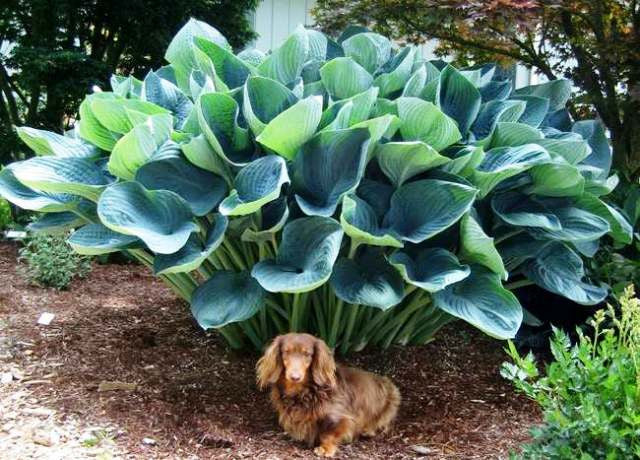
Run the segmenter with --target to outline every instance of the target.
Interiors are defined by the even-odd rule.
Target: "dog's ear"
[[[316,338],[314,346],[314,353],[312,367],[312,374],[314,383],[319,386],[328,387],[335,387],[336,383],[336,365],[331,351],[324,341]]]
[[[277,336],[267,348],[262,357],[258,361],[256,366],[257,376],[257,383],[260,389],[263,389],[268,386],[277,383],[283,368],[280,349],[281,337]]]

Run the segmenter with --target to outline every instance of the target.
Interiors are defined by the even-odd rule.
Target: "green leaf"
[[[51,155],[60,157],[96,158],[100,153],[96,147],[81,140],[67,136],[63,136],[52,132],[28,127],[17,127],[16,130],[19,137],[38,155]]]
[[[210,58],[214,66],[217,75],[229,89],[233,89],[242,86],[250,75],[257,74],[257,70],[249,64],[235,56],[226,46],[222,46],[210,40],[199,37],[194,37],[194,44]]]
[[[385,63],[389,60],[391,53],[391,41],[385,37],[375,33],[366,32],[351,36],[346,40],[342,42],[342,47],[346,56],[351,58],[371,74],[372,74]]]
[[[365,247],[353,260],[343,257],[339,258],[335,264],[330,280],[331,285],[336,296],[343,301],[356,305],[364,305],[385,310],[391,308],[402,301],[404,294],[404,284],[401,276],[387,261],[381,249]]]
[[[591,148],[591,154],[584,159],[581,163],[582,165],[591,166],[600,171],[596,178],[604,180],[609,174],[612,162],[612,149],[610,145],[603,126],[598,120],[583,120],[575,123],[572,128],[572,131],[581,135],[588,143]]]
[[[148,190],[167,190],[175,192],[187,202],[193,214],[197,216],[205,216],[217,206],[227,193],[226,183],[223,179],[205,170],[196,167],[179,156],[150,162],[142,166],[136,173],[135,180],[140,183]]]
[[[361,128],[320,132],[304,145],[295,160],[293,167],[292,183],[298,205],[305,214],[312,215],[330,216],[334,214],[337,206],[343,196],[356,188],[364,172],[370,135],[367,129]]]
[[[482,99],[479,91],[467,78],[451,65],[447,65],[441,72],[436,95],[436,102],[439,108],[447,115],[457,122],[458,130],[463,136],[467,133],[478,114],[480,109]]]
[[[141,242],[137,237],[116,232],[98,223],[92,223],[84,226],[77,230],[69,237],[67,241],[74,250],[76,252],[83,255],[98,255],[121,251],[122,250],[138,246]]]
[[[289,222],[284,228],[280,245],[275,259],[262,260],[253,267],[252,274],[264,289],[271,292],[284,292],[293,293],[310,291],[325,283],[329,279],[334,264],[339,252],[343,234],[341,227],[336,221],[330,218],[314,216],[301,218]]]
[[[462,261],[472,264],[477,264],[485,266],[505,280],[509,277],[501,257],[494,244],[494,239],[487,235],[471,213],[467,213],[461,220],[460,227],[460,257]]]
[[[442,166],[442,170],[445,172],[466,177],[470,176],[477,166],[481,163],[484,158],[485,153],[481,146],[464,146],[466,147],[459,148],[451,147],[455,150],[451,153],[449,148],[445,152],[450,159],[450,161]]]
[[[408,252],[404,251],[397,251],[393,253],[389,259],[390,263],[398,269],[405,281],[410,284],[432,293],[439,291],[452,284],[457,283],[469,276],[470,272],[469,266],[460,264],[455,255],[445,249],[439,248],[430,248],[419,251],[416,255],[412,255]]]
[[[367,148],[367,163],[372,158],[375,149],[381,139],[391,139],[398,130],[402,123],[396,115],[387,114],[385,115],[354,124],[351,128],[367,128],[370,135],[370,141]]]
[[[357,123],[365,121],[370,118],[378,93],[378,88],[372,87],[365,91],[350,98],[334,102],[323,112],[319,127],[322,129],[332,123],[344,106],[351,103],[351,108],[348,126],[350,127]]]
[[[91,100],[88,96],[81,104],[79,108],[80,120],[78,128],[78,133],[81,138],[103,150],[110,151],[112,150],[116,142],[122,135],[111,131],[104,127],[93,113],[91,106]]]
[[[159,254],[155,256],[153,267],[155,275],[160,275],[174,273],[190,272],[199,268],[202,263],[212,254],[223,241],[225,232],[228,224],[228,218],[219,214],[214,214],[211,226],[208,230],[205,241],[201,242],[199,237],[192,233],[186,244],[175,253],[171,254]]]
[[[285,85],[290,83],[300,76],[304,65],[309,58],[311,49],[310,42],[310,34],[302,26],[298,26],[294,32],[288,37],[284,43],[273,51],[262,63],[258,69],[261,75],[276,80]],[[312,37],[312,41],[317,37]]]
[[[251,317],[263,307],[266,293],[248,272],[217,271],[203,284],[194,291],[191,300],[191,311],[198,323],[203,329],[220,328],[228,324],[243,321]]]
[[[569,137],[555,139],[551,138],[541,139],[535,142],[543,147],[554,156],[558,155],[567,162],[572,165],[576,165],[586,158],[591,153],[591,149],[586,141]]]
[[[84,158],[70,157],[63,158],[59,157],[46,156],[33,158],[25,161],[12,164],[11,171],[16,179],[28,187],[39,191],[56,194],[63,193],[77,195],[96,202],[102,191],[110,182],[101,168],[90,160]]]
[[[126,99],[114,97],[96,97],[106,93],[98,93],[87,97],[86,101],[89,101],[92,114],[103,127],[113,133],[124,134],[128,133],[135,125],[146,120],[148,116],[165,114],[171,118],[168,110],[149,102],[137,99]]]
[[[526,277],[542,288],[567,298],[582,305],[594,305],[600,303],[606,298],[608,291],[604,285],[596,286],[583,281],[584,269],[582,260],[574,251],[564,244],[560,243],[555,243],[545,247],[538,255],[523,266],[523,271]]]
[[[71,230],[76,228],[86,223],[87,221],[73,212],[61,212],[57,213],[47,213],[40,217],[35,221],[27,225],[26,230],[30,232],[46,234],[64,234]]]
[[[413,65],[415,60],[416,50],[412,47],[405,47],[379,70],[379,74],[372,84],[380,89],[380,97],[386,97],[395,92],[402,90],[405,86],[410,77],[413,70]]]
[[[610,229],[609,233],[616,242],[624,244],[631,244],[633,237],[633,228],[622,212],[593,195],[588,193],[585,193],[576,200],[576,205],[583,209],[604,219],[609,223]]]
[[[293,160],[296,156],[300,147],[312,137],[319,125],[322,113],[322,97],[318,96],[311,96],[301,100],[271,120],[256,139],[259,143],[289,160]]]
[[[48,193],[36,191],[26,186],[15,177],[11,169],[21,163],[13,163],[11,166],[3,168],[0,172],[0,196],[17,206],[23,209],[44,212],[61,212],[74,209],[81,198],[68,194]]]
[[[450,160],[446,157],[441,155],[434,149],[425,143],[417,141],[411,142],[390,142],[378,145],[375,151],[375,156],[380,167],[395,187],[399,187],[409,179],[423,172],[446,163]]]
[[[237,122],[239,111],[238,104],[231,96],[221,93],[208,93],[200,96],[196,104],[196,109],[201,130],[207,140],[216,153],[230,165],[241,167],[249,163],[253,157],[253,150],[246,129],[240,127]]]
[[[230,46],[224,36],[214,28],[205,23],[192,18],[182,27],[174,37],[169,45],[165,54],[165,59],[170,62],[175,71],[176,79],[179,87],[184,91],[189,90],[189,77],[192,69],[197,68],[198,64],[193,51],[195,47],[193,43],[195,37],[202,37],[219,45],[230,49]]]
[[[171,133],[172,125],[172,117],[167,114],[151,115],[145,123],[140,124],[136,126],[116,143],[110,156],[107,166],[110,173],[124,180],[133,180],[137,170],[151,158],[158,149],[168,140]]]
[[[421,65],[418,69],[414,71],[404,88],[402,94],[403,97],[421,97],[423,91],[427,82],[428,74],[425,65]]]
[[[242,241],[248,241],[260,244],[276,239],[274,234],[281,230],[289,218],[289,211],[286,196],[282,196],[277,199],[266,204],[262,207],[260,215],[260,221],[258,227],[258,231],[250,227],[245,229],[241,236]]]
[[[426,179],[404,184],[395,191],[391,198],[390,208],[383,221],[383,227],[391,229],[401,239],[415,243],[421,242],[439,233],[454,224],[469,210],[475,199],[478,190],[465,185],[441,180]]]
[[[382,228],[379,223],[379,219],[374,209],[364,200],[354,195],[353,196],[345,195],[342,202],[342,210],[340,220],[345,233],[358,243],[379,246],[402,247],[403,243],[396,238],[392,233]]]
[[[544,198],[538,198],[559,220],[561,225],[561,229],[531,228],[529,231],[537,238],[541,239],[545,238],[563,241],[589,241],[597,239],[610,231],[610,225],[605,219],[587,210],[576,207],[569,201],[561,199]]]
[[[523,87],[515,90],[513,94],[517,96],[522,96],[527,95],[541,97],[549,100],[549,111],[552,112],[559,110],[565,107],[567,102],[571,95],[572,84],[570,80],[555,80],[540,84]]]
[[[517,121],[536,128],[540,126],[549,110],[549,99],[536,96],[526,95],[519,96],[515,95],[510,98],[516,100],[524,101],[526,104],[525,110]]]
[[[397,103],[398,115],[403,122],[400,131],[405,141],[421,141],[440,151],[461,139],[461,136],[455,121],[447,116],[437,107],[433,104],[417,98],[402,97],[397,99]]]
[[[204,169],[224,178],[228,185],[232,185],[233,173],[231,172],[229,164],[220,157],[216,153],[203,135],[200,135],[193,138],[187,143],[180,146],[186,158],[197,167]]]
[[[494,100],[482,105],[477,117],[471,126],[471,130],[476,139],[483,139],[491,135],[495,127],[498,122],[516,122],[519,118],[525,109],[526,103],[522,101],[515,101],[511,100],[503,101],[498,101]]]
[[[521,306],[514,294],[502,287],[499,275],[481,266],[471,266],[471,275],[462,281],[433,294],[434,303],[438,308],[471,324],[493,337],[500,339],[506,339],[513,338],[521,325],[523,314]]]
[[[337,100],[349,98],[365,91],[371,87],[373,82],[373,78],[370,73],[351,58],[349,57],[336,58],[326,63],[320,70],[321,80],[332,98],[332,99]]]
[[[544,137],[539,130],[523,123],[503,122],[498,122],[490,138],[483,142],[485,149],[489,149],[498,147],[519,146],[531,143],[536,143]]]
[[[276,81],[265,77],[250,77],[246,83],[243,92],[243,114],[253,133],[257,136],[263,131],[266,125],[278,115],[286,110],[296,103],[297,97],[287,87]]]
[[[496,194],[491,201],[491,205],[493,210],[502,220],[510,225],[528,227],[537,227],[550,230],[560,230],[562,225],[558,217],[541,202],[530,196],[516,192],[505,192],[507,193]]]
[[[123,182],[111,186],[104,191],[98,203],[98,214],[103,224],[112,230],[127,235],[137,236],[154,252],[162,254],[173,254],[185,245],[191,233],[198,231],[198,227],[192,220],[193,216],[187,203],[178,195],[173,192],[164,190],[148,191],[142,185],[135,182]]]
[[[578,196],[584,192],[585,180],[578,169],[574,166],[563,161],[539,165],[532,167],[529,171],[533,184],[527,193],[553,197]]]
[[[193,104],[189,98],[176,86],[171,82],[161,78],[155,72],[149,72],[145,78],[142,91],[143,99],[153,103],[170,111],[175,118],[176,128],[182,129],[192,110]]]
[[[220,213],[231,216],[252,214],[261,208],[265,204],[279,198],[282,185],[289,182],[289,178],[285,160],[281,157],[274,155],[269,155],[255,160],[240,170],[235,179],[234,188],[227,198],[223,200],[219,207]]]
[[[482,161],[477,167],[470,177],[471,182],[480,189],[480,198],[485,196],[497,185],[504,180],[514,176],[534,166],[550,161],[550,157],[546,150],[538,145],[534,144],[526,144],[518,147],[496,147],[486,152]]]

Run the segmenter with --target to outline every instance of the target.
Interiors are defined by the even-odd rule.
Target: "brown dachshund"
[[[308,334],[290,333],[275,338],[257,364],[257,382],[260,388],[271,387],[271,401],[278,413],[281,426],[294,439],[307,442],[310,447],[315,446],[315,454],[329,457],[333,456],[341,442],[349,442],[360,435],[372,436],[379,432],[386,432],[397,413],[400,402],[400,392],[390,379],[357,369],[336,365],[330,350],[323,341]]]

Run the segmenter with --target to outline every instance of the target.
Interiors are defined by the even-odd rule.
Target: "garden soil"
[[[272,459],[315,458],[308,448],[291,440],[280,430],[266,395],[255,388],[254,366],[258,355],[230,351],[215,332],[203,332],[192,319],[188,307],[143,267],[132,265],[95,265],[88,278],[75,281],[66,292],[29,285],[18,273],[16,246],[0,242],[0,433],[0,458],[81,459],[86,458],[179,459]],[[535,405],[519,395],[499,375],[499,365],[505,358],[502,344],[459,322],[445,328],[435,341],[425,346],[366,351],[349,357],[347,363],[390,376],[402,391],[403,400],[397,423],[388,435],[357,441],[340,449],[339,458],[368,459],[416,458],[443,459],[503,459],[527,439],[530,427],[541,420]],[[43,311],[56,315],[48,326],[36,324]]]

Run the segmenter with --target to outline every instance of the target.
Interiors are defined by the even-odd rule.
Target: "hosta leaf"
[[[178,195],[173,192],[164,190],[148,191],[142,185],[135,182],[124,182],[113,185],[103,192],[98,203],[98,214],[103,224],[112,230],[127,235],[137,236],[154,252],[162,254],[172,254],[179,250],[187,241],[192,232],[198,231],[198,227],[192,220],[193,216],[187,203]]]
[[[280,190],[282,185],[289,182],[289,177],[284,158],[274,155],[269,155],[255,160],[240,170],[234,181],[234,188],[227,198],[223,200],[219,207],[220,213],[231,216],[252,214],[258,210],[265,204],[274,200],[280,196]]]
[[[26,186],[17,179],[11,169],[20,163],[15,163],[10,167],[6,167],[0,170],[0,196],[19,207],[28,210],[44,212],[61,212],[74,209],[81,198],[68,194],[57,194],[41,192],[36,191]]]
[[[428,74],[424,64],[417,68],[413,73],[407,82],[402,92],[402,96],[407,97],[420,97],[422,93],[427,82]]]
[[[237,54],[238,58],[251,65],[257,67],[266,59],[266,55],[261,51],[257,49],[248,48]]]
[[[501,339],[513,338],[521,325],[523,314],[521,306],[513,293],[502,287],[499,276],[484,267],[473,265],[471,269],[471,275],[462,281],[433,294],[434,305],[452,315],[462,319],[480,329],[489,335]]]
[[[461,139],[460,132],[454,120],[445,115],[440,109],[433,104],[417,98],[403,97],[397,99],[397,105],[398,115],[403,123],[399,129],[405,141],[420,141],[429,145],[438,151],[445,148]]]
[[[129,180],[133,179],[137,170],[150,159],[159,148],[163,144],[169,139],[172,127],[172,119],[170,115],[166,114],[161,114],[150,116],[145,123],[140,124],[135,127],[118,141],[115,145],[109,159],[108,168],[110,173],[122,179]]]
[[[494,100],[505,100],[510,94],[512,90],[512,83],[508,80],[503,81],[491,81],[484,85],[478,88],[481,94],[483,102],[488,102]]]
[[[529,231],[535,236],[539,238],[545,238],[566,241],[588,241],[597,239],[610,231],[610,226],[608,222],[598,215],[581,208],[573,206],[570,202],[560,199],[548,199],[539,199],[558,219],[561,225],[561,229],[557,229],[531,228]]]
[[[576,122],[572,127],[572,131],[581,135],[588,143],[591,148],[591,154],[582,161],[583,165],[591,166],[598,169],[601,173],[595,178],[602,179],[606,179],[609,174],[612,162],[612,150],[605,133],[603,125],[596,120],[585,120]]]
[[[220,328],[228,324],[245,320],[251,317],[260,310],[263,306],[266,293],[248,272],[217,271],[203,284],[194,291],[191,300],[191,311],[198,323],[203,329]]]
[[[460,257],[462,261],[482,265],[488,268],[493,272],[499,275],[503,280],[507,279],[508,275],[501,257],[494,244],[494,239],[487,235],[471,213],[467,213],[461,220],[460,227]]]
[[[354,128],[346,130],[320,132],[304,145],[294,162],[292,181],[298,204],[305,214],[311,215],[332,216],[339,202],[345,194],[355,189],[363,175],[370,135],[367,129],[361,128]]]
[[[81,104],[79,108],[80,120],[78,129],[78,133],[81,138],[103,150],[110,151],[112,150],[116,142],[122,135],[111,131],[102,125],[96,116],[92,113],[91,101],[88,97]]]
[[[560,243],[555,243],[545,247],[536,257],[525,264],[522,269],[527,278],[547,290],[567,298],[577,303],[585,305],[594,305],[600,303],[606,298],[608,291],[604,285],[596,286],[583,281],[584,269],[582,260],[574,251],[564,244]]]
[[[299,148],[313,136],[319,124],[322,113],[322,97],[318,96],[311,96],[301,100],[283,112],[278,115],[268,123],[256,139],[259,143],[289,160],[293,160],[298,152]]]
[[[452,147],[455,151],[451,153],[449,148],[444,152],[450,160],[442,166],[442,170],[448,173],[467,177],[472,174],[473,170],[481,163],[484,157],[484,149],[480,146],[468,146],[461,148]]]
[[[204,216],[210,212],[217,206],[227,193],[226,183],[223,179],[208,171],[196,167],[182,158],[174,157],[150,162],[142,166],[136,173],[135,180],[140,183],[148,190],[167,190],[175,192],[187,202],[193,214],[197,216]]]
[[[40,217],[35,221],[27,225],[26,230],[30,232],[49,234],[63,234],[86,223],[87,221],[73,212],[67,212],[51,213],[47,213]]]
[[[500,254],[507,270],[513,271],[527,261],[535,257],[546,247],[555,243],[551,240],[541,240],[535,239],[528,233],[524,232],[509,236],[507,235],[506,239],[498,244]]]
[[[84,226],[77,230],[69,237],[67,241],[74,250],[76,252],[83,255],[97,255],[115,252],[140,245],[140,240],[135,236],[118,233],[98,223],[92,223]]]
[[[379,218],[374,209],[364,200],[354,195],[352,196],[346,195],[343,199],[342,204],[341,223],[345,233],[357,242],[377,246],[403,247],[403,243],[396,238],[392,233],[380,227],[379,222]]]
[[[152,103],[137,99],[130,99],[103,97],[96,97],[106,93],[98,93],[87,97],[85,101],[89,101],[92,113],[101,125],[113,133],[124,134],[128,133],[135,125],[145,120],[150,116],[164,114],[170,116],[168,110]]]
[[[375,151],[375,156],[380,167],[387,176],[394,186],[398,187],[412,177],[432,168],[439,166],[448,162],[448,158],[439,154],[436,150],[424,143],[419,141],[412,142],[390,142],[378,145]]]
[[[385,310],[394,306],[402,301],[404,294],[404,284],[402,278],[395,268],[388,263],[383,252],[378,248],[371,248],[365,247],[353,260],[343,257],[338,259],[334,266],[330,281],[333,290],[338,298],[348,303],[356,305],[364,305]]]
[[[186,158],[192,163],[198,167],[214,173],[224,178],[231,185],[233,176],[229,164],[220,157],[216,153],[203,135],[200,135],[193,138],[187,143],[180,146]]]
[[[282,45],[274,50],[262,63],[258,69],[261,75],[277,80],[281,83],[286,85],[293,81],[300,76],[303,67],[309,58],[310,50],[310,38],[309,34],[301,25],[291,34]]]
[[[539,127],[543,121],[549,109],[549,99],[541,97],[528,95],[519,95],[521,96],[514,95],[511,99],[523,101],[526,103],[525,110],[517,121],[526,124],[535,128]]]
[[[529,171],[533,184],[527,193],[531,193],[546,196],[554,197],[573,196],[579,196],[584,192],[585,180],[578,169],[574,166],[563,161],[558,161],[553,163],[538,165],[533,167]]]
[[[395,191],[391,199],[390,208],[383,221],[383,227],[392,229],[399,238],[415,243],[419,243],[437,234],[457,222],[472,205],[476,196],[477,190],[471,187],[456,183],[432,179],[426,179],[404,184]]]
[[[588,211],[606,220],[609,224],[611,237],[616,241],[623,244],[631,244],[633,237],[633,228],[625,216],[617,209],[601,200],[597,197],[589,193],[585,193],[576,199],[576,205],[583,209]]]
[[[252,276],[257,279],[264,289],[271,292],[288,292],[293,293],[310,291],[325,283],[330,277],[334,263],[338,255],[343,235],[341,227],[336,221],[330,218],[313,216],[301,218],[289,222],[284,228],[281,241],[276,258],[262,261],[256,264],[252,271]]]
[[[258,72],[249,64],[235,56],[227,47],[201,37],[194,37],[194,44],[209,57],[215,68],[216,74],[230,90],[242,86],[250,75]]]
[[[558,155],[572,165],[576,165],[586,158],[591,152],[591,150],[587,142],[581,139],[580,140],[572,139],[551,139],[547,138],[536,141],[537,144],[543,146],[551,155]]]
[[[357,195],[364,200],[371,206],[379,220],[382,220],[389,209],[391,198],[395,190],[393,186],[380,182],[365,178],[363,178],[360,183],[357,189]]]
[[[144,100],[151,102],[170,111],[174,115],[176,128],[182,129],[193,108],[193,104],[189,98],[176,86],[171,82],[161,78],[155,72],[149,72],[145,78],[142,93]]]
[[[69,157],[92,158],[99,156],[100,152],[96,147],[79,139],[61,135],[48,131],[27,127],[17,127],[16,130],[19,137],[38,155],[51,155],[59,157]]]
[[[565,107],[566,104],[571,95],[572,82],[568,80],[554,80],[542,84],[523,87],[515,90],[513,94],[517,96],[530,95],[544,98],[549,100],[549,111],[556,111]]]
[[[389,259],[390,263],[397,268],[406,282],[429,292],[437,292],[452,284],[459,282],[469,276],[470,272],[469,266],[460,264],[455,255],[445,249],[439,248],[430,248],[419,251],[417,255],[413,256],[404,251],[397,251],[393,253]]]
[[[389,60],[391,52],[391,43],[389,39],[376,33],[367,32],[354,35],[350,37],[342,42],[342,47],[346,56],[350,57],[356,62],[372,74],[380,67]]]
[[[231,96],[221,93],[208,93],[200,96],[196,105],[200,127],[205,137],[216,153],[228,163],[235,166],[244,166],[252,160],[253,153],[248,136],[247,130],[238,126],[237,120],[239,112],[238,104]]]
[[[260,134],[266,125],[278,115],[293,105],[297,101],[297,97],[285,86],[275,80],[263,77],[250,77],[246,83],[243,92],[243,113],[245,118],[251,129],[256,136]]]
[[[498,122],[491,137],[489,138],[487,144],[483,143],[486,149],[489,149],[497,147],[518,146],[530,143],[536,143],[544,137],[539,130],[523,123],[503,122]]]
[[[471,127],[471,131],[477,139],[483,139],[490,135],[498,122],[516,122],[525,109],[526,104],[522,101],[506,100],[508,101],[491,101],[482,105],[477,117]]]
[[[275,237],[275,233],[281,230],[289,218],[289,211],[286,196],[281,197],[264,205],[261,210],[258,231],[250,227],[245,229],[241,236],[242,241],[249,241],[261,244],[268,241],[273,241]]]
[[[230,46],[224,36],[214,28],[203,22],[191,18],[178,32],[174,37],[169,45],[165,54],[165,59],[170,62],[175,71],[175,74],[178,85],[183,91],[189,89],[189,77],[192,69],[197,68],[197,62],[194,56],[193,48],[195,48],[193,42],[195,37],[201,37],[230,49]]]
[[[458,126],[459,131],[463,136],[468,132],[480,109],[481,103],[481,96],[475,85],[453,67],[449,65],[442,70],[436,96],[436,103],[444,113],[456,121]]]
[[[536,165],[550,161],[550,157],[545,149],[535,144],[527,144],[517,147],[500,147],[494,148],[486,152],[484,158],[473,173],[470,178],[474,185],[478,187],[480,191],[480,197],[486,196],[494,187],[507,178],[512,177]]]
[[[347,99],[365,91],[370,88],[373,82],[373,78],[370,73],[351,58],[349,57],[343,57],[334,59],[326,63],[320,70],[321,80],[324,86],[334,100]]]
[[[102,191],[110,182],[103,170],[90,160],[82,158],[70,157],[63,158],[59,157],[46,156],[33,158],[25,161],[13,164],[11,170],[15,178],[28,187],[40,191],[50,193],[63,193],[77,195],[96,202]]]
[[[222,242],[228,223],[228,218],[219,214],[214,214],[211,226],[208,230],[205,241],[201,242],[199,236],[195,234],[191,234],[186,244],[175,253],[171,254],[159,254],[155,256],[154,261],[153,268],[156,275],[175,273],[189,272],[197,269],[213,252]]]
[[[410,47],[406,47],[397,54],[379,70],[379,74],[372,84],[380,89],[380,97],[386,97],[395,92],[402,90],[409,79],[413,70],[413,66],[416,52],[415,48]]]
[[[402,123],[398,117],[394,115],[389,114],[385,115],[354,124],[351,128],[364,128],[368,129],[370,136],[370,141],[367,148],[367,162],[372,158],[376,146],[381,139],[388,139],[392,138],[399,128]]]
[[[351,103],[349,127],[357,123],[368,120],[372,112],[378,93],[378,88],[372,87],[365,91],[350,98],[334,102],[323,112],[319,127],[323,128],[331,123],[337,116],[337,115],[345,105]]]
[[[493,210],[502,220],[510,225],[528,227],[537,227],[552,230],[560,230],[562,226],[558,217],[542,203],[527,195],[516,192],[509,192],[497,194],[491,199],[491,205]]]

